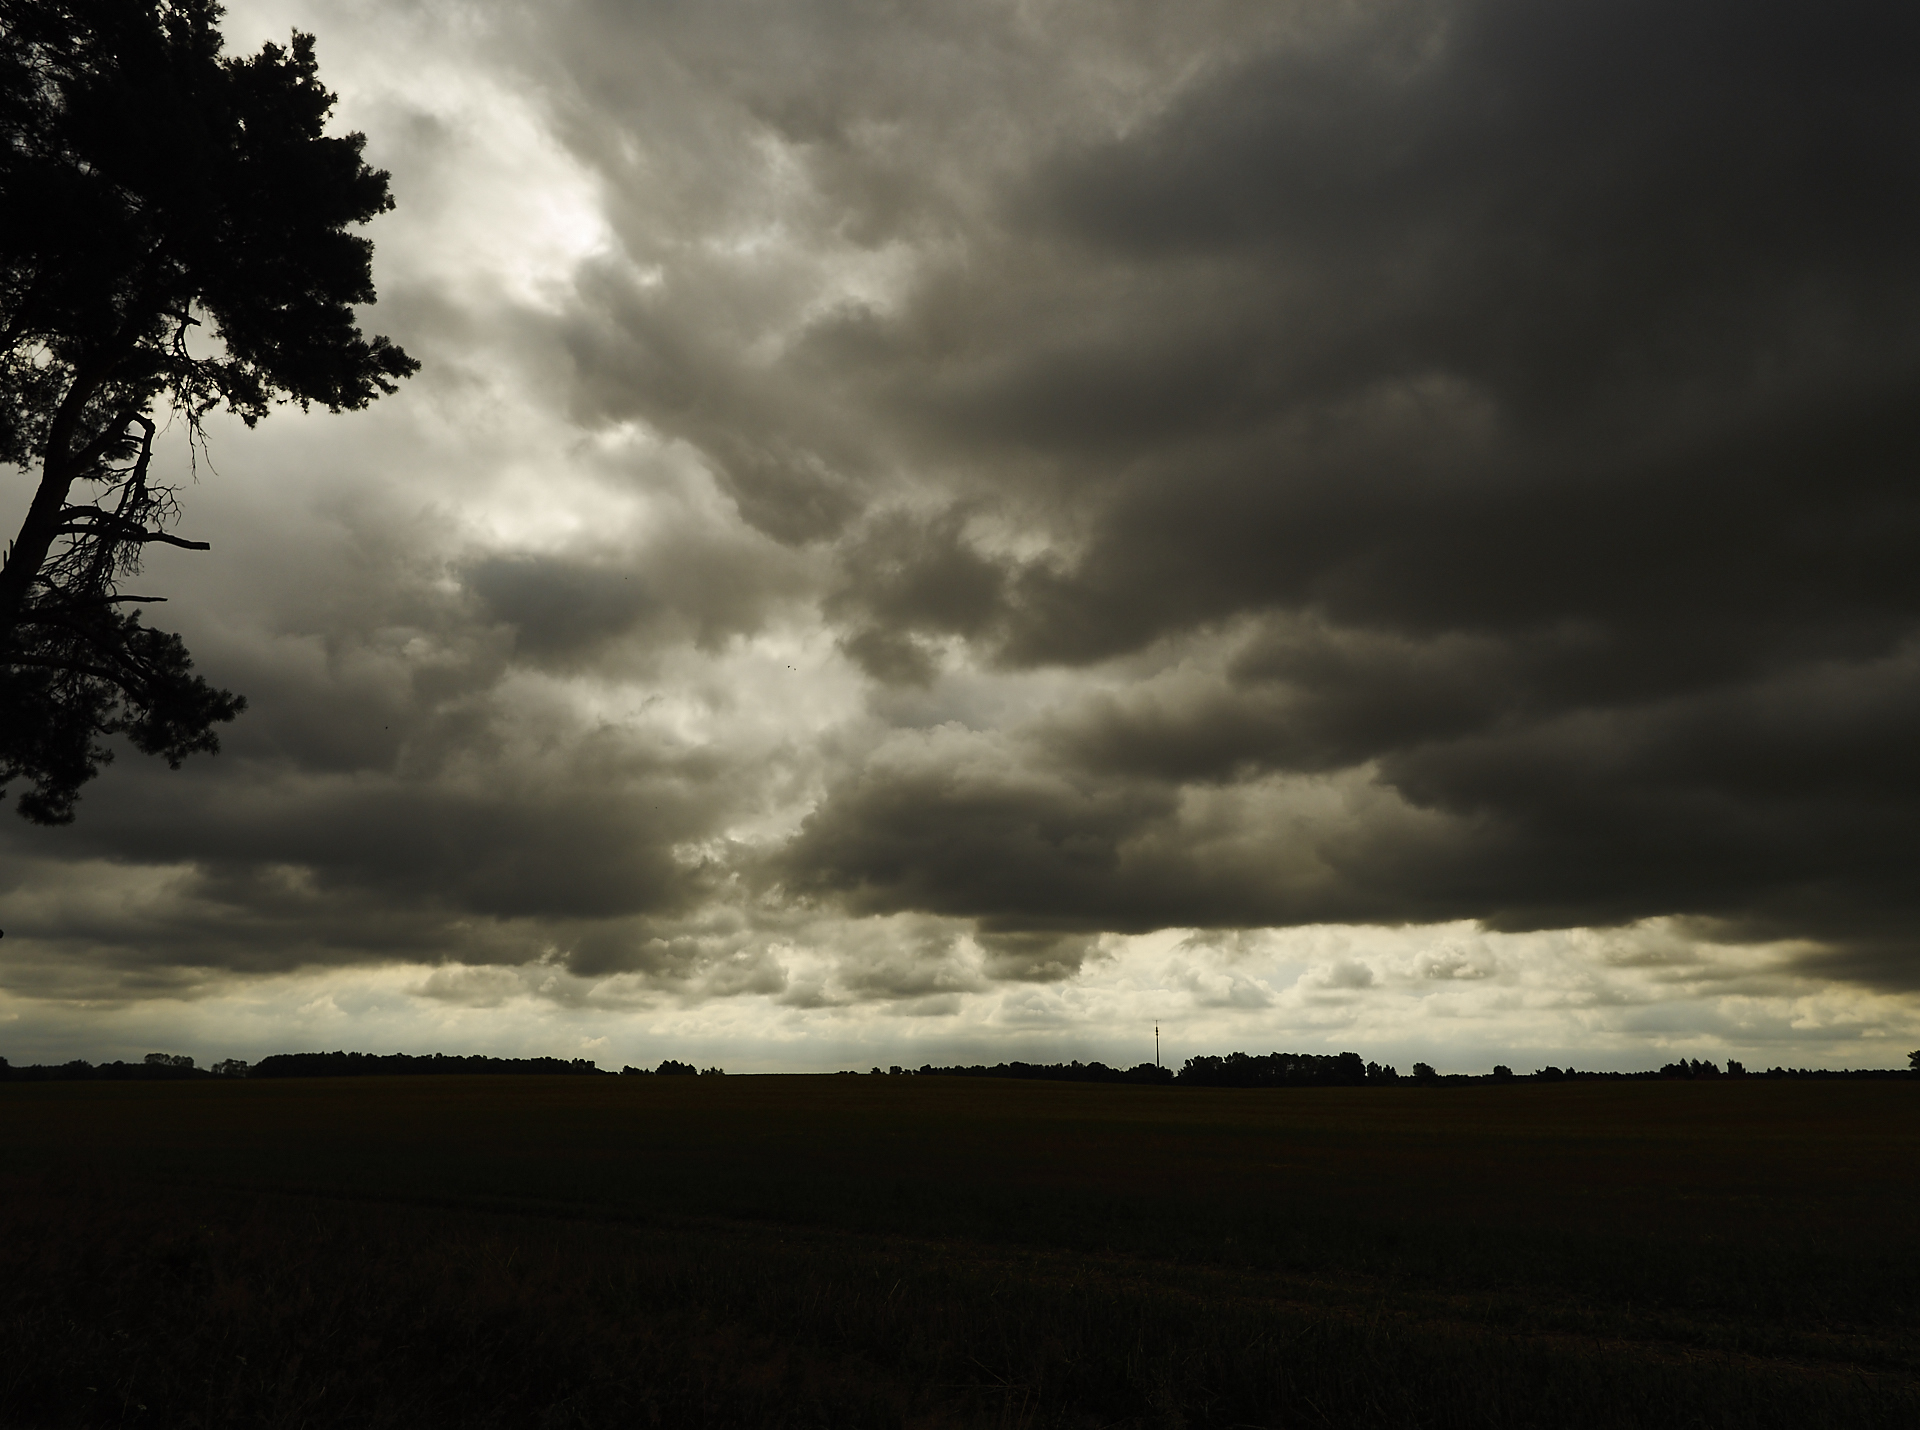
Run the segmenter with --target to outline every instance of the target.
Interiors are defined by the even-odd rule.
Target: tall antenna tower
[[[1161,1065],[1160,1052],[1160,1030],[1157,1022],[1154,1029],[1155,1041],[1155,1065],[1157,1070]]]

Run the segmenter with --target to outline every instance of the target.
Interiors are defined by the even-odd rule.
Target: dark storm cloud
[[[264,946],[249,944],[248,962],[275,961],[272,943],[290,940],[289,963],[312,961],[311,921],[323,921],[333,939],[357,919],[363,928],[345,937],[339,962],[370,951],[391,954],[412,942],[408,930],[459,921],[587,921],[682,913],[699,901],[714,875],[700,860],[674,857],[675,843],[706,834],[725,779],[708,756],[632,750],[603,735],[560,763],[498,761],[484,783],[469,783],[446,772],[362,771],[352,776],[303,773],[282,761],[253,764],[220,782],[183,786],[162,772],[127,772],[93,802],[92,818],[60,833],[60,856],[187,868],[184,896],[260,925],[282,924],[281,937]],[[4,841],[16,859],[47,849],[51,841],[7,827]]]
[[[1899,638],[1914,609],[1905,551],[1916,521],[1909,471],[1916,367],[1914,22],[1895,7],[1499,6],[1420,11],[1429,32],[1415,48],[1393,23],[1336,54],[1266,57],[1195,91],[1140,134],[1043,163],[1029,199],[1105,281],[1084,280],[1104,318],[1055,342],[1014,341],[992,378],[954,399],[951,424],[1057,452],[1095,513],[1083,555],[1035,564],[1011,587],[1010,660],[1096,660],[1191,623],[1249,608],[1311,605],[1344,622],[1426,632],[1584,621],[1659,643],[1670,663],[1763,661],[1791,626],[1866,645]]]
[[[929,683],[939,664],[920,636],[978,637],[999,612],[1005,573],[999,564],[984,558],[965,541],[963,512],[949,510],[928,521],[897,510],[883,512],[840,546],[841,584],[825,601],[824,614],[849,628],[841,647],[868,674],[887,683]]]
[[[655,550],[623,551],[616,558],[585,553],[551,554],[489,552],[464,564],[462,583],[481,603],[484,617],[512,630],[512,657],[529,664],[565,670],[591,669],[608,663],[620,644],[646,651],[686,643],[711,651],[731,637],[756,632],[796,585],[792,572],[771,553],[689,532]]]
[[[632,571],[592,567],[551,557],[491,555],[478,560],[466,574],[467,584],[486,606],[489,614],[516,629],[516,649],[538,658],[563,658],[591,651],[627,633],[658,614],[659,604],[644,578],[636,582]]]
[[[650,572],[644,597],[631,602],[590,552],[571,562],[499,554],[442,566],[405,559],[337,562],[342,577],[303,585],[298,562],[287,562],[272,590],[271,637],[244,623],[193,643],[208,667],[253,698],[218,757],[173,773],[141,761],[121,759],[89,791],[84,818],[68,829],[37,830],[12,817],[0,824],[0,883],[22,897],[58,883],[62,863],[87,895],[9,917],[10,947],[46,946],[49,987],[96,978],[95,997],[132,997],[153,978],[196,987],[222,971],[257,974],[400,959],[510,964],[551,957],[589,971],[638,970],[675,984],[696,976],[698,959],[734,951],[668,947],[720,880],[707,847],[719,824],[756,800],[767,767],[742,771],[728,753],[681,740],[646,718],[661,697],[627,690],[607,718],[581,714],[562,690],[527,679],[636,634],[669,644],[757,618],[778,575],[727,581],[738,554],[695,536]],[[576,633],[556,629],[554,584],[581,606]],[[22,963],[8,969],[8,987],[27,988],[39,974]],[[578,596],[595,578],[608,593],[600,608]],[[702,610],[702,585],[727,586]],[[166,871],[156,886],[141,869]]]
[[[1074,973],[1090,951],[1093,931],[1141,932],[1173,926],[1249,927],[1317,922],[1420,921],[1462,917],[1461,905],[1485,906],[1498,885],[1481,870],[1512,854],[1498,829],[1466,828],[1407,806],[1360,778],[1322,784],[1304,801],[1266,781],[1195,792],[1168,781],[1074,767],[1040,740],[969,734],[950,728],[901,736],[835,786],[768,871],[794,896],[833,902],[861,915],[924,911],[975,920],[987,971],[999,977],[1044,981]]]
[[[850,655],[881,682],[927,684],[956,645],[1001,670],[1091,666],[1246,633],[1238,653],[1170,690],[1073,697],[1002,743],[990,777],[911,758],[845,770],[777,865],[790,887],[854,908],[970,915],[996,935],[1178,924],[1474,916],[1506,929],[1695,914],[1744,937],[1810,937],[1852,975],[1905,983],[1915,950],[1899,865],[1920,835],[1920,784],[1904,732],[1915,727],[1920,346],[1920,21],[1900,5],[1489,3],[1372,6],[1349,25],[1234,51],[1232,26],[1187,83],[1106,129],[1065,120],[984,151],[965,185],[935,180],[966,161],[914,128],[942,99],[915,110],[886,76],[843,75],[827,122],[789,123],[751,67],[731,91],[846,214],[884,191],[889,233],[941,232],[902,299],[820,311],[752,383],[821,397],[849,446],[889,455],[915,498],[894,511],[870,463],[871,518],[788,527],[787,540],[839,536],[841,587],[826,606]],[[1343,772],[1379,797],[1317,831],[1320,878],[1264,875],[1253,858],[1203,868],[1188,796],[1215,787],[1248,795],[1227,842],[1281,838],[1255,792]],[[883,118],[927,148],[925,173],[904,176],[867,145]],[[871,48],[925,32],[912,17],[878,23]],[[1016,114],[1035,101],[1003,70],[995,98]],[[782,84],[839,71],[804,50]]]
[[[646,288],[628,288],[619,275],[590,267],[582,275],[583,304],[563,333],[581,377],[575,410],[586,421],[608,422],[642,416],[658,429],[697,446],[748,524],[779,540],[798,543],[834,535],[860,510],[865,461],[810,404],[736,367],[738,334],[713,328],[723,296],[710,290],[696,292],[690,301],[663,301]]]

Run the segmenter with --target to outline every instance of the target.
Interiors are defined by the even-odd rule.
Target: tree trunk
[[[118,359],[118,352],[113,358],[93,365],[82,364],[51,425],[42,466],[42,478],[26,516],[0,570],[0,642],[9,637],[25,607],[33,585],[47,559],[62,522],[72,484],[132,417],[115,421],[77,453],[72,451],[84,408]]]

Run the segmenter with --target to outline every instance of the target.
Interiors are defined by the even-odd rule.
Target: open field
[[[1920,1085],[1739,1082],[1237,1092],[908,1078],[478,1078],[0,1085],[0,1422],[9,1425],[1589,1425],[1862,1426],[1920,1422]]]

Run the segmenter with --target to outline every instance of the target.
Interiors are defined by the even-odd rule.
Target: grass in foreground
[[[1920,1351],[1914,1332],[1920,1127],[1904,1084],[1643,1085],[1417,1091],[1212,1092],[902,1079],[496,1079],[7,1087],[0,1100],[10,1176],[0,1206],[0,1421],[25,1425],[1791,1425],[1920,1424]]]

